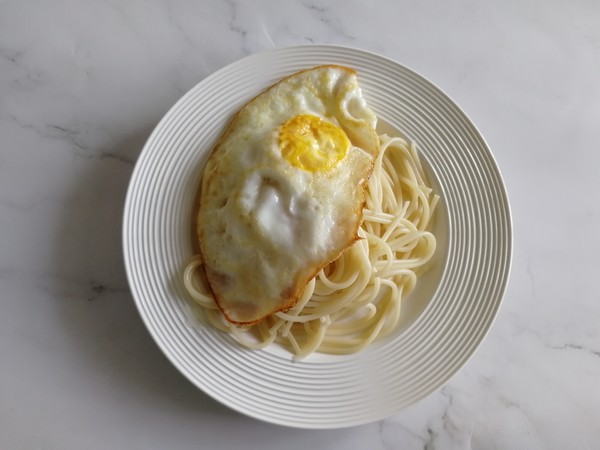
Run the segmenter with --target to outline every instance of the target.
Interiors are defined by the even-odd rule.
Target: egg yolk
[[[344,131],[337,126],[316,116],[307,114],[301,114],[290,119],[282,125],[279,135],[279,144],[282,155],[289,163],[301,169],[312,172],[323,171],[328,171],[345,158],[350,142]]]

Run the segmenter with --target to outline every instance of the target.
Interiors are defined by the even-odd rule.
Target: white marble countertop
[[[600,444],[600,200],[600,3],[593,1],[374,2],[176,1],[14,1],[0,1],[0,399],[0,449],[185,449],[189,448],[320,449],[598,448]],[[123,202],[133,165],[152,128],[178,98],[207,75],[245,55],[265,49],[312,42],[346,45],[381,53],[417,71],[446,91],[476,123],[491,147],[504,176],[512,206],[515,241],[511,279],[499,317],[477,353],[446,386],[394,417],[370,425],[331,431],[296,430],[258,422],[227,409],[197,390],[172,367],[150,338],[135,309],[124,273],[120,237]]]

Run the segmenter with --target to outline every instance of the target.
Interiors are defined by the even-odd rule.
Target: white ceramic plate
[[[303,46],[275,50],[241,59],[208,77],[186,94],[166,115],[153,132],[139,157],[130,183],[124,215],[124,255],[130,287],[141,317],[158,345],[180,372],[207,394],[241,413],[269,422],[303,428],[336,428],[368,423],[393,415],[443,385],[471,356],[488,331],[499,308],[509,274],[512,243],[510,213],[506,191],[491,152],[471,121],[444,93],[416,73],[389,59],[356,49],[327,46]],[[397,334],[353,356],[314,355],[301,362],[293,362],[289,354],[278,347],[253,352],[239,346],[228,336],[203,325],[195,317],[181,280],[181,273],[192,252],[192,224],[194,198],[205,160],[233,112],[269,85],[295,71],[317,65],[334,63],[356,68],[363,93],[380,120],[382,130],[403,132],[416,141],[442,199],[435,227],[438,238],[438,251],[434,268],[420,279],[420,284],[403,306],[403,320]]]

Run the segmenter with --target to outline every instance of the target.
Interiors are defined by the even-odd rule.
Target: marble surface
[[[600,237],[600,175],[600,3],[593,1],[384,1],[380,2],[238,1],[11,1],[1,0],[0,11],[0,449],[299,448],[340,449],[494,449],[597,448],[600,444]],[[173,368],[152,341],[137,314],[127,285],[122,259],[120,231],[125,193],[136,159],[153,126],[178,98],[207,75],[242,56],[269,48],[308,43],[330,43],[357,47],[386,55],[419,72],[442,88],[472,117],[492,149],[505,179],[512,206],[515,241],[511,279],[498,319],[476,354],[446,386],[394,417],[362,427],[316,432],[267,425],[228,410],[196,389]]]

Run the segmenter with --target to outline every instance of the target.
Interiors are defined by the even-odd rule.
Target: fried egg
[[[228,321],[238,324],[253,324],[278,311],[284,311],[294,306],[309,281],[326,265],[335,259],[358,238],[357,231],[361,223],[367,182],[379,149],[375,115],[368,107],[359,87],[355,71],[342,66],[319,66],[289,76],[257,96],[238,111],[209,157],[203,175],[197,221],[197,230],[205,274],[215,301]]]

